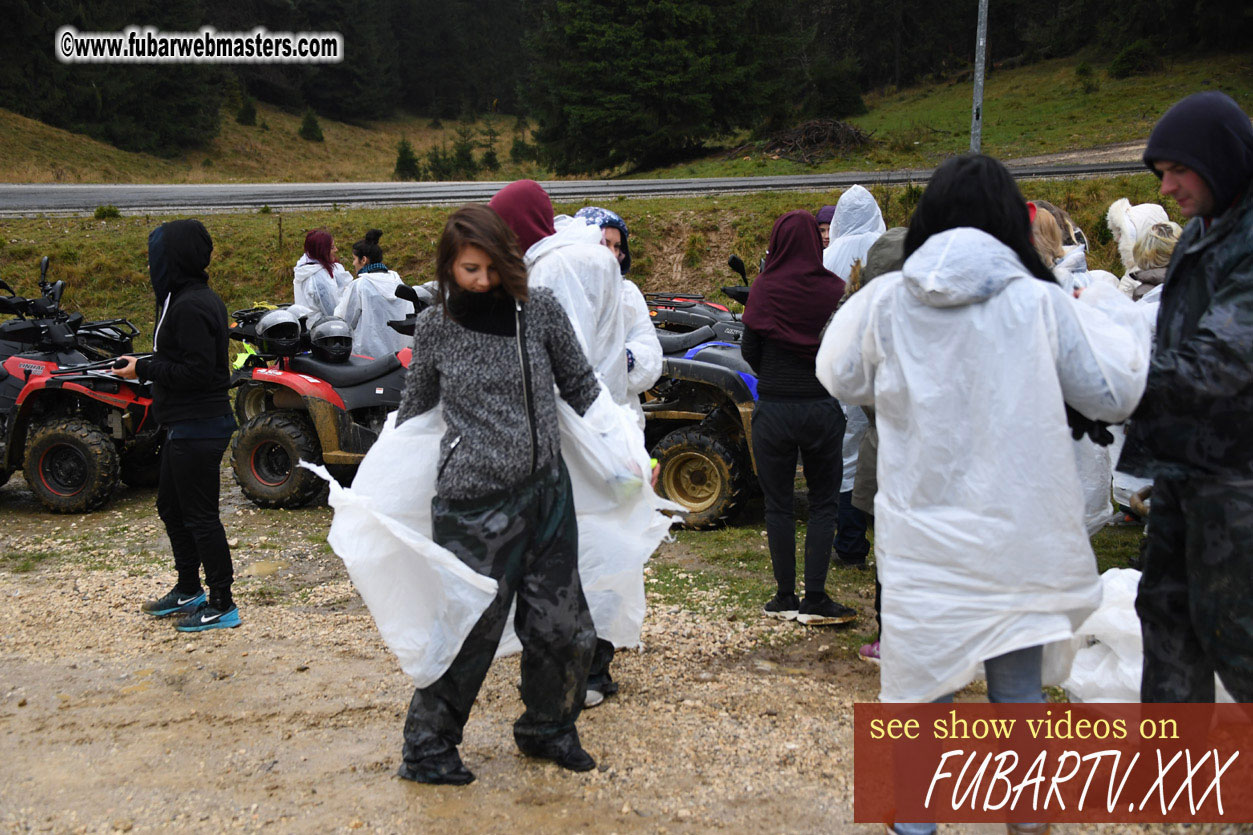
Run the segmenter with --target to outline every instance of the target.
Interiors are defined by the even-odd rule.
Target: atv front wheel
[[[236,480],[245,496],[259,506],[270,508],[293,508],[305,505],[319,492],[322,482],[319,476],[297,464],[301,459],[315,464],[322,464],[321,449],[313,428],[306,417],[296,411],[267,411],[247,421],[240,427],[232,445],[232,469]]]
[[[686,508],[684,526],[690,528],[710,527],[724,521],[733,511],[743,492],[741,458],[727,441],[698,426],[688,426],[669,433],[654,446],[651,454],[659,462],[658,493]]]
[[[79,513],[92,510],[104,504],[117,484],[119,476],[119,455],[113,441],[98,426],[79,418],[54,418],[35,427],[28,438],[24,466],[26,481],[38,500],[48,509],[57,513]]]

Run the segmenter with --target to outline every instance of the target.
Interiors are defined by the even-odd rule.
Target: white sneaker
[[[584,709],[592,708],[600,704],[604,701],[604,694],[599,690],[587,689],[584,702]]]

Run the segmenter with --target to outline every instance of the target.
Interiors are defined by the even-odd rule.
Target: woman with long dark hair
[[[814,375],[814,360],[823,328],[844,294],[845,283],[822,266],[820,237],[815,216],[799,209],[779,217],[772,231],[766,265],[754,282],[744,315],[743,356],[758,374],[758,398],[752,418],[752,443],[757,472],[765,500],[766,528],[777,592],[764,606],[764,615],[815,625],[845,623],[855,619],[855,611],[832,600],[825,591],[838,506],[845,418],[838,402],[825,391]],[[796,594],[794,483],[798,454],[802,458],[809,495],[810,515],[805,544],[803,601]]]
[[[475,779],[457,755],[463,727],[495,653],[515,599],[514,627],[522,644],[521,695],[527,710],[514,725],[514,740],[525,755],[551,760],[572,771],[589,771],[596,763],[582,748],[574,723],[583,705],[596,634],[578,574],[578,535],[569,478],[561,456],[555,388],[580,415],[586,412],[601,389],[564,312],[549,290],[527,287],[527,273],[515,237],[498,214],[486,206],[468,206],[450,215],[437,248],[436,266],[440,303],[418,314],[412,356],[396,424],[442,404],[445,424],[432,510],[433,538],[475,570],[498,581],[498,594],[463,643],[454,663],[435,683],[415,691],[405,725],[401,778],[430,783],[463,784]]]
[[[817,361],[817,377],[840,400],[875,406],[879,440],[875,547],[883,590],[881,652],[883,701],[941,701],[970,681],[981,663],[985,664],[991,701],[1042,701],[1042,649],[1068,643],[1073,630],[1100,602],[1099,578],[1086,531],[1067,415],[1069,405],[1077,420],[1121,421],[1133,409],[1143,389],[1148,344],[1134,327],[1134,310],[1110,288],[1090,289],[1078,301],[1060,288],[1032,245],[1027,206],[1007,169],[991,157],[966,154],[936,169],[906,233],[903,271],[882,276],[850,298],[828,327]]]
[[[937,168],[917,207],[906,236],[904,269],[878,278],[852,297],[832,320],[818,355],[817,375],[830,392],[844,401],[874,406],[879,437],[875,551],[882,588],[881,700],[893,702],[945,701],[974,678],[982,662],[992,702],[1042,702],[1041,686],[1066,676],[1072,632],[1101,601],[1097,567],[1084,525],[1082,497],[1066,407],[1091,420],[1122,421],[1144,391],[1148,336],[1136,330],[1134,308],[1109,287],[1088,288],[1078,301],[1060,288],[1031,243],[1027,206],[1005,166],[984,155],[965,155]],[[934,824],[897,824],[899,833],[932,832]]]

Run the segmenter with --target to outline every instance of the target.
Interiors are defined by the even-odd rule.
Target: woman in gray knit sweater
[[[579,414],[586,413],[601,388],[560,305],[548,289],[528,289],[525,269],[514,235],[495,212],[486,206],[466,206],[449,217],[437,249],[437,274],[441,303],[421,312],[416,321],[413,354],[396,423],[442,404],[446,426],[432,507],[433,539],[478,572],[498,580],[498,594],[464,642],[453,664],[436,683],[415,691],[405,724],[401,777],[427,783],[464,784],[475,779],[456,752],[468,715],[495,653],[516,596],[514,626],[523,647],[521,693],[526,709],[514,726],[515,742],[525,755],[552,760],[570,771],[589,771],[596,764],[580,745],[575,722],[582,706],[596,635],[579,579],[577,529],[570,483],[561,455],[554,386]]]

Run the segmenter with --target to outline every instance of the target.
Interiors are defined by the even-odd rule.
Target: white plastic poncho
[[[1129,274],[1136,269],[1133,252],[1135,244],[1139,238],[1150,230],[1153,225],[1168,222],[1169,218],[1165,210],[1161,205],[1153,203],[1131,205],[1126,198],[1121,198],[1112,204],[1107,212],[1107,225],[1117,238],[1118,250],[1125,273],[1119,283],[1119,288],[1129,297],[1140,283]]]
[[[551,288],[569,318],[579,341],[590,363],[616,403],[628,405],[628,397],[623,316],[621,310],[621,274],[619,265],[608,249],[600,244],[601,232],[599,227],[579,222],[564,222],[557,232],[534,243],[525,254],[529,286]]]
[[[294,303],[307,307],[324,315],[332,315],[346,287],[352,282],[352,276],[340,263],[333,262],[334,274],[330,275],[322,265],[305,254],[301,258],[294,268],[293,291]]]
[[[1142,572],[1130,569],[1110,569],[1100,576],[1103,593],[1100,607],[1077,629],[1074,641],[1077,651],[1069,675],[1062,684],[1071,702],[1139,702],[1143,660],[1143,648],[1140,621],[1134,605]],[[1232,702],[1220,679],[1215,675],[1216,702]]]
[[[449,667],[464,640],[496,594],[496,580],[478,574],[432,540],[430,507],[435,491],[440,439],[446,430],[440,406],[397,426],[392,412],[379,438],[364,458],[350,489],[331,481],[329,502],[335,511],[328,542],[343,561],[386,642],[419,688],[432,683]],[[570,475],[579,533],[579,573],[598,636],[620,647],[638,646],[645,609],[643,566],[666,535],[673,520],[660,511],[681,511],[680,507],[659,498],[648,485],[648,454],[633,416],[603,393],[582,418],[560,398],[557,402],[562,441],[562,455]],[[498,656],[521,650],[511,627],[502,638]]]
[[[845,281],[849,280],[853,264],[859,261],[864,265],[868,251],[873,244],[886,230],[880,209],[870,192],[860,185],[854,185],[842,194],[837,202],[830,228],[830,243],[823,253],[823,266]]]
[[[624,328],[625,346],[632,354],[634,365],[627,373],[627,385],[628,405],[635,414],[641,429],[645,423],[645,417],[639,397],[656,383],[662,373],[663,359],[662,350],[643,294],[635,283],[627,279],[622,279],[621,300]]]
[[[1045,682],[1054,684],[1066,675],[1073,631],[1100,603],[1095,559],[1084,526],[1082,497],[1063,400],[1093,419],[1118,422],[1131,413],[1142,393],[1148,364],[1147,345],[1127,302],[1109,287],[1076,299],[1028,274],[1011,250],[982,231],[961,228],[934,235],[906,261],[903,272],[881,276],[851,297],[828,327],[816,360],[817,377],[842,402],[875,406],[879,441],[875,547],[882,586],[881,699],[893,702],[934,700],[971,682],[982,660],[1034,645],[1046,645]]]
[[[385,272],[363,273],[346,289],[339,303],[334,310],[334,315],[344,319],[353,330],[353,354],[378,358],[397,352],[410,345],[413,340],[388,326],[389,321],[405,319],[414,310],[412,302],[395,297],[395,290],[403,281],[394,270]]]
[[[1152,485],[1152,480],[1128,474],[1114,469],[1112,481],[1114,503],[1130,508],[1130,500],[1133,495]],[[1157,316],[1164,286],[1159,284],[1134,303],[1148,330],[1150,341],[1155,333]],[[1109,450],[1112,465],[1116,467],[1126,440],[1125,428],[1120,425],[1109,428],[1114,437],[1114,443],[1110,445]]]

